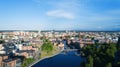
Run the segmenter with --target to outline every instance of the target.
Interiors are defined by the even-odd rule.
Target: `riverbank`
[[[60,49],[59,51],[57,46],[53,46],[54,49],[50,52],[48,53],[44,51],[41,52],[41,54],[40,58],[44,58],[44,57],[53,55],[60,52]]]
[[[74,55],[78,52],[76,51],[70,51],[66,52],[62,51],[62,52],[54,56],[46,58],[40,61],[33,66],[34,67],[81,67],[80,63],[86,60],[84,59],[86,58],[84,58],[80,56]]]
[[[48,53],[44,51],[41,51],[40,59],[37,60],[30,64],[28,67],[31,67],[42,60],[44,60],[44,59],[52,57],[57,55],[62,52],[62,50],[58,50],[58,47],[56,46],[52,46],[54,47],[53,51]]]

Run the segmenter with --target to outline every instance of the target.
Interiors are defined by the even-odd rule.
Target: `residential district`
[[[55,31],[1,31],[0,34],[0,67],[21,67],[25,60],[26,59],[33,58],[31,59],[36,60],[40,59],[41,51],[41,46],[43,45],[44,39],[44,38],[49,40],[53,45],[57,46],[60,50],[65,49],[64,46],[64,40],[68,41],[67,42],[67,45],[71,48],[78,48],[78,49],[82,48],[86,45],[91,45],[96,43],[96,42],[101,44],[102,43],[117,43],[118,41],[119,36],[120,32],[84,32],[68,31],[57,31],[59,32]],[[78,44],[73,44],[73,43],[77,43]]]

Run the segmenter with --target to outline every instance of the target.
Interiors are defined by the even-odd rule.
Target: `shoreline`
[[[61,53],[63,50],[61,50],[61,51],[57,53],[50,56],[47,56],[38,60],[37,60],[27,67],[31,67],[37,63],[45,59],[53,57]]]

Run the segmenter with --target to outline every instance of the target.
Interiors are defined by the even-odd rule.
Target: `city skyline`
[[[1,22],[0,26],[0,30],[90,30],[94,31],[95,30],[99,31],[110,30],[116,31],[120,31],[120,1],[118,0],[80,0],[58,0],[60,1],[54,0],[0,0],[0,18],[1,18],[0,22]]]

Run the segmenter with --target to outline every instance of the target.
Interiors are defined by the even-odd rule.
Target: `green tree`
[[[80,65],[81,67],[85,67],[85,62],[81,62]]]
[[[42,50],[47,52],[48,53],[52,51],[53,49],[53,45],[50,41],[46,40],[42,46]]]
[[[90,62],[90,66],[93,67],[93,59],[91,55],[89,55],[87,59],[88,61],[89,64]]]
[[[112,61],[113,63],[115,59],[115,54],[117,53],[119,49],[118,50],[116,44],[111,44],[113,43],[109,44],[105,43],[103,44],[99,44],[97,43],[93,45],[84,45],[86,46],[82,48],[83,55],[84,53],[86,58],[87,58],[87,62],[85,62],[84,66],[87,67],[94,67],[92,66],[99,67],[112,67]],[[114,67],[114,65],[119,66],[119,64],[117,63],[113,65]]]
[[[6,42],[4,40],[0,40],[0,44],[2,44]]]
[[[101,61],[99,57],[95,57],[94,60],[95,58],[94,62],[94,66],[97,67],[103,67],[101,65]]]
[[[112,63],[108,63],[107,62],[106,67],[112,67]]]
[[[20,66],[22,67],[26,67],[34,61],[32,58],[27,58],[25,59],[24,60],[24,61],[22,65]]]
[[[0,35],[0,39],[3,39],[2,35],[1,37]]]
[[[21,43],[24,43],[24,39],[23,40],[22,38]]]
[[[86,62],[85,67],[91,67],[91,66],[88,62],[87,64]]]

